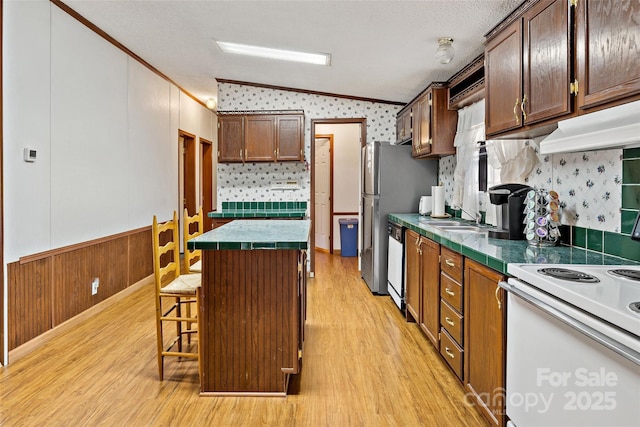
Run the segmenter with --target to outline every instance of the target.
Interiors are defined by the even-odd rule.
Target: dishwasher
[[[388,259],[387,278],[388,292],[393,301],[403,312],[405,308],[404,293],[404,235],[402,226],[390,221],[388,223]]]

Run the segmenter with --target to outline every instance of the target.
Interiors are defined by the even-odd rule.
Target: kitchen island
[[[306,252],[311,224],[309,220],[236,220],[189,240],[188,249],[202,249],[203,259],[202,286],[200,290],[199,324],[200,356],[200,396],[232,395],[237,396],[286,396],[290,375],[299,373],[301,366],[306,306]]]

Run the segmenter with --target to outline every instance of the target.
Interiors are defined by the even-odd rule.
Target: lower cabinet
[[[434,345],[438,349],[439,335],[439,263],[440,245],[426,238],[411,230],[407,230],[405,240],[406,254],[405,299],[407,310],[407,319],[418,323],[421,329]]]
[[[503,275],[472,260],[467,259],[465,263],[464,281],[465,297],[465,326],[464,330],[465,352],[465,387],[473,398],[476,406],[491,425],[505,426],[505,403],[504,399],[506,354],[506,312],[504,291],[498,286],[499,282],[505,279]]]
[[[504,399],[506,358],[506,296],[498,284],[505,276],[433,241],[411,230],[407,230],[405,236],[406,259],[405,294],[407,321],[416,321],[424,334],[433,344],[469,393],[469,398],[491,425],[502,427],[506,424]]]

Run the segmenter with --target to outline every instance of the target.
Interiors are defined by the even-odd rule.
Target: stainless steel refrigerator
[[[438,159],[418,160],[411,158],[412,145],[393,145],[387,142],[375,142],[362,148],[361,167],[362,174],[361,181],[362,194],[361,219],[361,276],[374,294],[387,294],[387,260],[388,240],[387,225],[389,213],[417,213],[420,195],[430,195],[432,185],[437,185]]]

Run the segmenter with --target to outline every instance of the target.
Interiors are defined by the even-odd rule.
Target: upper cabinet
[[[411,140],[412,136],[412,105],[408,105],[401,110],[397,115],[396,124],[396,143],[400,144],[405,142]]]
[[[640,3],[636,0],[620,0],[615,2],[595,1],[581,1],[577,4],[576,33],[578,91],[578,107],[581,112],[590,108],[632,97],[636,100],[640,95],[640,22],[638,18],[640,11]]]
[[[544,0],[535,4],[520,17],[490,36],[485,47],[486,115],[485,113],[486,135],[494,135],[568,114],[572,112],[571,94],[571,40],[572,28],[568,0]]]
[[[448,109],[448,92],[446,83],[432,83],[416,100],[413,105],[413,120],[412,157],[417,158],[423,158],[436,157],[455,154],[454,140],[457,122],[457,112]]]
[[[303,131],[304,119],[303,114],[231,114],[227,115],[221,114],[219,118],[218,153],[218,163],[303,161],[304,157],[304,142]]]
[[[488,137],[509,135],[534,136],[549,133],[559,120],[607,107],[640,99],[640,50],[637,42],[640,38],[640,23],[633,18],[640,12],[639,0],[621,0],[614,3],[595,0],[527,0],[506,19],[487,34],[487,41],[485,45],[486,133]]]

